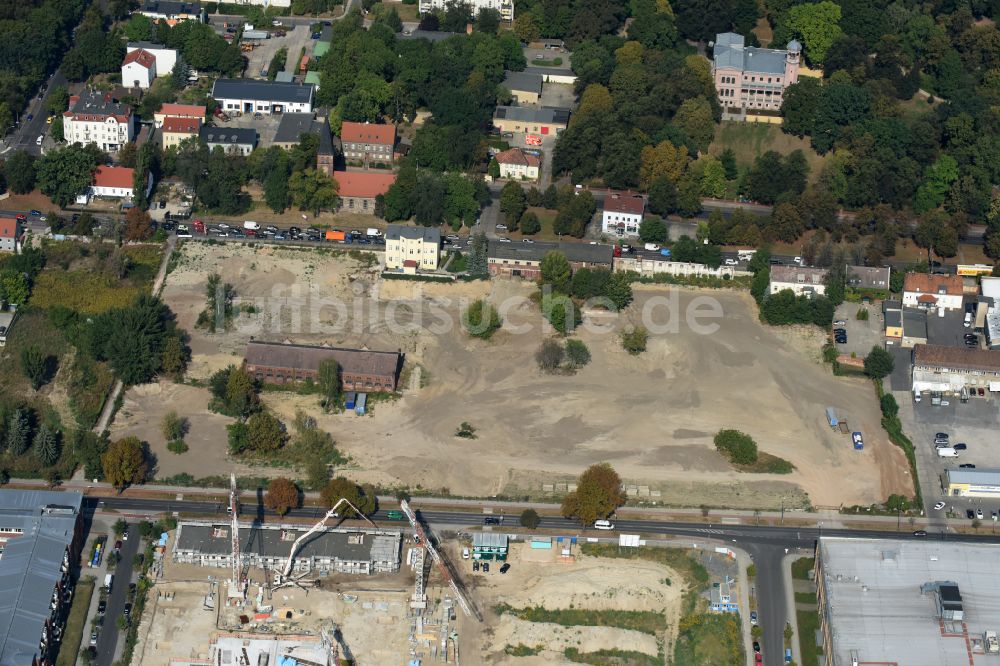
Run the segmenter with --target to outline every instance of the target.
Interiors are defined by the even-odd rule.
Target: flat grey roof
[[[497,106],[495,113],[495,118],[528,122],[534,122],[546,124],[567,124],[570,116],[570,109],[546,107],[541,108],[510,106]]]
[[[968,639],[1000,627],[1000,576],[996,575],[997,545],[930,540],[900,540],[824,537],[820,539],[819,552],[822,576],[820,581],[826,596],[826,609],[832,642],[832,654],[828,655],[834,666],[850,666],[854,654],[863,663],[933,664],[937,666],[968,666],[971,661],[962,627],[945,621],[943,627],[937,615],[938,593],[930,590],[942,584],[955,583],[962,598]],[[953,627],[958,635],[950,635]]]
[[[310,103],[312,98],[313,84],[282,83],[269,81],[240,79],[218,79],[213,86],[212,97],[216,99],[245,100],[291,103]]]
[[[272,143],[298,143],[302,134],[320,134],[319,129],[314,122],[313,113],[283,113]]]
[[[410,226],[394,224],[387,225],[386,240],[397,240],[401,238],[405,238],[413,240],[418,239],[437,244],[440,244],[440,230],[437,228],[418,226]]]
[[[504,243],[491,239],[488,243],[488,255],[489,259],[533,261],[540,261],[549,251],[558,251],[563,253],[569,262],[594,263],[612,264],[613,250],[612,245],[566,242]]]
[[[540,95],[542,91],[543,81],[541,75],[522,72],[507,72],[503,85],[507,89],[513,91],[521,91],[534,93]]]
[[[364,529],[346,529],[330,528],[319,532],[303,542],[296,554],[296,558],[331,558],[343,561],[358,562],[389,560],[398,560],[402,533],[397,531]],[[230,523],[183,522],[179,525],[174,547],[175,551],[190,551],[201,554],[214,555],[227,555],[231,552]],[[310,528],[271,526],[259,526],[255,529],[242,523],[239,527],[241,551],[269,558],[274,557],[286,559],[293,542]]]
[[[990,469],[986,468],[978,469],[965,469],[960,468],[946,470],[949,481],[955,483],[964,483],[984,485],[994,485],[1000,487],[1000,469]]]
[[[574,72],[569,68],[540,67],[528,65],[525,69],[525,73],[541,75],[543,78],[550,76],[567,76],[575,78]]]
[[[23,666],[31,663],[39,651],[39,644],[43,629],[52,612],[50,606],[53,590],[62,577],[61,567],[67,547],[73,543],[83,495],[78,492],[0,490],[0,527],[21,530],[20,534],[14,535],[5,543],[0,558],[0,666]]]

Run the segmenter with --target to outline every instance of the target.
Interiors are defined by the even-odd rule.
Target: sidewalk
[[[801,639],[797,623],[797,617],[795,605],[794,588],[794,579],[792,576],[791,566],[794,561],[809,556],[800,554],[790,553],[783,558],[782,565],[788,622],[791,626],[793,633],[791,648],[792,649],[793,659],[796,664],[802,664],[800,644]]]

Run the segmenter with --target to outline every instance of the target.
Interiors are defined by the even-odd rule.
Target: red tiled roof
[[[964,294],[962,277],[955,275],[944,275],[920,273],[907,273],[904,282],[904,292],[912,292],[928,294],[945,294],[955,296],[960,296]]]
[[[163,122],[162,129],[163,133],[175,133],[196,134],[199,132],[201,121],[197,119],[172,117],[166,117]]]
[[[0,218],[0,238],[15,238],[17,233],[17,220],[10,218]]]
[[[333,178],[339,184],[338,192],[340,197],[373,198],[380,194],[384,194],[395,181],[396,175],[391,173],[356,172],[335,171]]]
[[[94,174],[94,185],[98,187],[119,188],[132,189],[133,185],[134,169],[123,167],[108,167],[102,166],[97,168]]]
[[[536,167],[540,166],[540,159],[536,156],[525,152],[519,148],[512,148],[496,155],[497,162],[501,164],[519,165],[531,167]]]
[[[383,145],[395,145],[395,127],[391,125],[350,122],[342,122],[341,133],[342,141],[354,143],[365,143]]]
[[[203,119],[206,114],[206,107],[201,105],[189,105],[168,103],[164,103],[156,113],[166,116],[196,118]]]
[[[644,207],[645,202],[641,195],[630,191],[624,192],[613,192],[605,196],[603,210],[608,211],[636,215],[643,215]]]
[[[913,351],[913,366],[932,367],[942,367],[960,370],[977,370],[987,372],[994,372],[1000,369],[1000,351],[973,349],[934,345],[916,344]]]
[[[404,268],[405,267],[410,267],[414,268],[418,266],[418,265],[417,261],[410,259],[403,261]]]
[[[124,59],[122,65],[127,65],[134,62],[147,69],[152,68],[155,64],[155,56],[142,48],[129,52]]]
[[[928,294],[921,294],[917,299],[918,302],[923,303],[935,303],[937,299],[934,295]]]

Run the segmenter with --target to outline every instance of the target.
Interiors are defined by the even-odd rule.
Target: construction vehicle
[[[998,641],[998,636],[996,631],[987,630],[984,635],[985,649],[988,654],[996,654],[1000,653],[1000,641]]]

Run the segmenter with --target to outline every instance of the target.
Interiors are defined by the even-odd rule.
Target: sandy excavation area
[[[912,490],[904,455],[885,438],[873,390],[867,381],[834,377],[819,360],[820,331],[773,329],[761,326],[748,293],[638,287],[634,305],[614,319],[592,315],[576,334],[590,349],[593,360],[573,377],[539,372],[533,358],[544,336],[539,308],[527,299],[534,289],[532,284],[506,280],[448,285],[378,280],[376,271],[347,256],[284,249],[184,243],[178,267],[169,275],[163,296],[190,334],[194,357],[189,376],[203,380],[214,370],[239,361],[249,338],[403,351],[406,355],[401,398],[374,404],[368,416],[318,414],[315,397],[266,392],[267,405],[288,420],[298,407],[312,411],[353,462],[346,473],[360,481],[448,491],[455,494],[487,496],[500,493],[542,497],[578,475],[591,462],[610,461],[628,484],[640,487],[643,500],[690,506],[774,507],[809,502],[818,506],[869,503]],[[762,450],[790,460],[797,468],[790,476],[737,473],[715,450],[711,439],[720,428],[738,428],[754,437]],[[222,433],[205,409],[207,389],[184,387],[183,401],[170,397],[170,386],[144,394],[140,386],[129,391],[125,407],[155,425],[156,414],[171,409],[190,414],[192,439],[199,429]],[[204,304],[204,280],[213,269],[234,285],[238,298],[256,304],[258,314],[238,316],[234,330],[211,335],[192,326]],[[459,318],[464,302],[485,294],[503,309],[507,325],[488,342],[471,339],[460,330]],[[679,326],[651,336],[646,353],[633,357],[622,351],[617,331],[628,323],[643,321],[643,308],[652,313],[652,323],[665,324],[671,307]],[[170,469],[205,476],[207,461],[225,462],[225,437],[205,436],[203,458],[187,453],[170,462]],[[865,451],[854,452],[848,435],[831,432],[823,414],[826,406],[833,406],[865,435]],[[690,327],[686,314],[694,307],[720,310],[715,331],[704,335]],[[475,440],[453,437],[462,420],[477,428]],[[527,333],[506,329],[527,324]]]
[[[486,613],[487,621],[477,638],[481,663],[504,664],[571,664],[562,654],[570,646],[584,653],[624,648],[657,657],[660,641],[666,646],[668,654],[676,634],[683,592],[682,578],[671,569],[649,561],[599,558],[580,556],[571,564],[555,562],[555,551],[531,551],[527,544],[512,544],[510,558],[511,572],[500,576],[492,566],[490,573],[472,572],[470,561],[452,560],[460,563],[461,574],[473,590],[472,594],[481,608],[492,608],[499,604],[506,604],[517,609],[539,607],[549,610],[567,609],[648,611],[664,614],[668,628],[663,636],[606,626],[563,626],[553,623],[524,621],[509,614]],[[520,645],[542,650],[532,657],[512,657],[505,654],[505,648]],[[464,641],[463,655],[471,655],[468,641]]]

